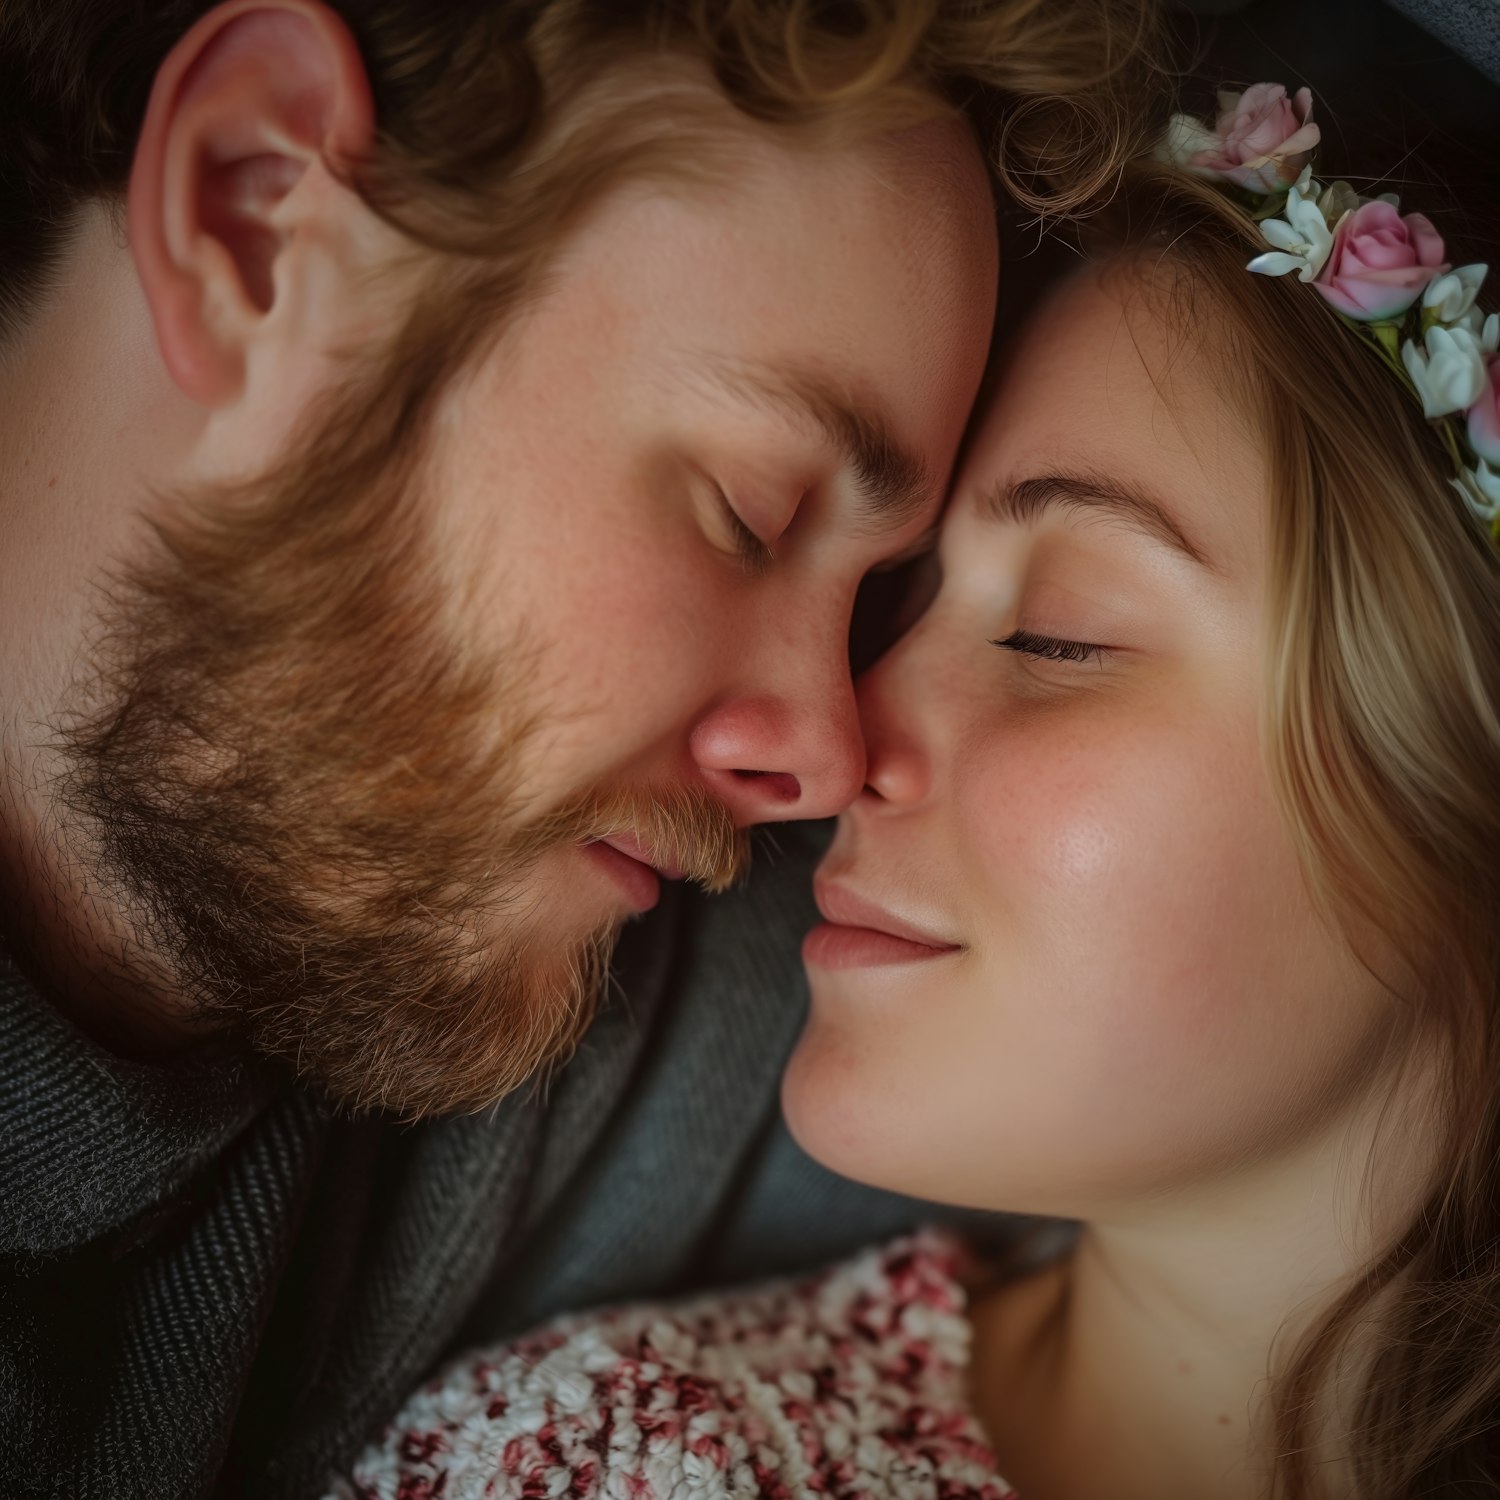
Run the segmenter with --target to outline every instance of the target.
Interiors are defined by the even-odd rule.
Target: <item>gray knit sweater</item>
[[[813,844],[793,831],[775,869],[764,864],[746,890],[716,901],[677,891],[621,944],[621,990],[547,1094],[523,1090],[486,1114],[409,1126],[336,1117],[316,1097],[241,1056],[202,1057],[173,1067],[122,1062],[83,1039],[7,964],[0,960],[0,1496],[130,1497],[299,1496],[316,1492],[328,1467],[347,1459],[447,1349],[516,1331],[557,1310],[811,1263],[906,1228],[918,1215],[911,1203],[835,1182],[803,1159],[776,1124],[775,1085],[803,1007],[796,939],[811,920],[807,891]]]

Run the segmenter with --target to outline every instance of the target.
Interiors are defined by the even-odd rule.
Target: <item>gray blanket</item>
[[[1416,21],[1496,83],[1500,83],[1500,0],[1389,0],[1393,5]]]

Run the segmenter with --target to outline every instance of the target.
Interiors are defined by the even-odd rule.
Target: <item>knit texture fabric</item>
[[[963,1289],[954,1273],[962,1246],[941,1234],[927,1234],[870,1252],[818,1275],[675,1305],[636,1305],[563,1319],[512,1344],[472,1353],[438,1374],[405,1405],[346,1475],[336,1477],[325,1500],[523,1500],[547,1496],[584,1500],[816,1500],[816,1496],[906,1500],[1014,1500],[971,1408],[966,1390],[970,1339]]]
[[[489,1117],[439,1121],[415,1131],[333,1117],[309,1091],[276,1084],[240,1061],[162,1070],[117,1062],[75,1034],[11,971],[0,989],[0,1103],[4,1117],[0,1201],[0,1492],[7,1496],[152,1497],[305,1491],[304,1472],[316,1472],[382,1415],[441,1349],[490,1268],[500,1228],[517,1213],[540,1115],[535,1101],[516,1096]]]

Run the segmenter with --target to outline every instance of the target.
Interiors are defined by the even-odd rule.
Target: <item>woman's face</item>
[[[847,813],[817,879],[825,924],[807,942],[813,1010],[784,1082],[784,1105],[794,1134],[815,1157],[852,1177],[941,1201],[1089,1218],[1304,1146],[1369,1079],[1394,1019],[1394,1006],[1314,912],[1267,778],[1259,743],[1268,474],[1241,401],[1188,335],[1169,333],[1137,274],[1085,272],[1032,325],[974,442],[941,535],[941,585],[927,613],[860,682],[869,784]],[[865,928],[925,937],[921,947]]]

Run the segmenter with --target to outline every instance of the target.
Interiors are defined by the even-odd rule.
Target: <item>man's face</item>
[[[658,871],[723,886],[743,866],[749,824],[832,815],[859,791],[865,770],[846,657],[849,616],[860,576],[930,527],[985,359],[993,311],[995,251],[988,191],[974,146],[954,127],[931,127],[892,144],[819,151],[748,142],[739,176],[714,190],[621,189],[602,203],[498,344],[441,399],[422,463],[382,501],[323,462],[321,491],[305,482],[332,434],[316,434],[296,492],[212,499],[165,522],[177,556],[124,598],[107,686],[97,685],[68,795],[96,817],[104,877],[123,889],[170,980],[347,1100],[415,1112],[486,1103],[573,1038],[620,924],[656,901]],[[332,531],[308,511],[344,518]]]
[[[448,406],[440,470],[442,554],[473,583],[469,628],[500,640],[521,625],[539,645],[536,686],[546,725],[526,751],[525,793],[536,808],[552,808],[582,787],[706,789],[739,825],[831,816],[860,790],[864,766],[846,655],[849,612],[861,575],[930,527],[986,351],[994,276],[983,180],[952,171],[961,142],[944,141],[947,181],[930,161],[852,156],[777,155],[711,198],[627,192],[608,205],[563,258],[552,290]],[[557,917],[621,915],[638,904],[573,850],[559,855]]]

